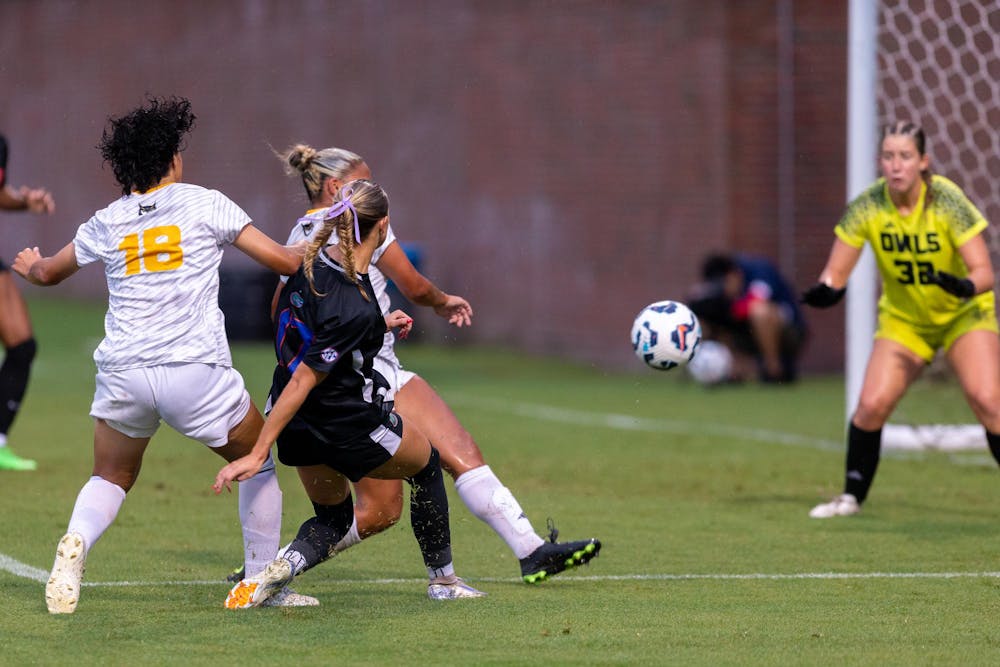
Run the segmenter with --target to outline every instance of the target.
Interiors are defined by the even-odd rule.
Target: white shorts
[[[241,375],[234,368],[200,363],[175,363],[118,371],[97,371],[95,394],[90,413],[92,417],[102,419],[117,431],[134,438],[149,438],[156,432],[161,419],[179,433],[211,447],[218,447],[227,443],[229,431],[243,420],[251,406],[251,400]]]
[[[414,377],[415,373],[405,370],[394,353],[394,338],[392,334],[387,334],[384,339],[383,345],[373,361],[373,369],[381,374],[389,382],[389,390],[385,398],[386,401],[392,401],[396,392],[400,390],[406,383]]]

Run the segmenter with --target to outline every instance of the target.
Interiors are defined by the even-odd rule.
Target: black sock
[[[7,349],[3,363],[0,367],[0,434],[6,434],[11,426],[16,416],[27,387],[31,365],[36,352],[36,343],[34,339],[29,340]]]
[[[1000,464],[1000,434],[993,433],[988,430],[985,431],[988,446],[995,460]]]
[[[881,429],[873,431],[865,431],[855,426],[852,421],[849,427],[844,493],[853,494],[857,499],[859,504],[863,502],[867,496],[875,475],[880,457]]]
[[[350,529],[354,516],[353,501],[350,493],[343,502],[332,506],[328,506],[312,503],[317,514],[303,523],[300,527],[297,535],[286,550],[286,557],[292,564],[294,574],[299,574],[330,558],[333,554],[334,547]]]
[[[437,450],[432,447],[428,464],[417,475],[407,479],[411,486],[410,509],[412,529],[418,543],[426,566],[430,569],[440,568],[452,563],[448,502]]]

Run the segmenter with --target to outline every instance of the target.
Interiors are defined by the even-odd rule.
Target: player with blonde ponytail
[[[448,505],[438,453],[421,431],[392,410],[392,402],[385,400],[390,384],[372,365],[387,331],[396,327],[404,337],[412,326],[412,319],[400,309],[383,316],[367,273],[372,256],[388,234],[388,199],[381,187],[365,179],[345,184],[335,202],[314,219],[318,229],[307,249],[303,267],[281,289],[275,315],[275,347],[278,357],[268,403],[268,417],[251,454],[224,467],[216,478],[215,491],[256,474],[276,440],[280,462],[296,468],[316,513],[302,524],[296,537],[259,576],[243,579],[232,588],[225,606],[234,609],[258,606],[289,583],[293,577],[332,557],[336,546],[350,530],[355,515],[349,481],[357,483],[364,477],[408,481],[411,486],[410,520],[429,576],[428,597],[441,600],[484,596],[457,576],[452,562]],[[331,246],[326,242],[334,233],[340,242]]]

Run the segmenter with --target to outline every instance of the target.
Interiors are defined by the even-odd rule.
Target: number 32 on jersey
[[[127,234],[117,248],[125,253],[126,276],[137,274],[143,270],[150,272],[159,272],[173,270],[181,266],[183,259],[183,252],[180,245],[181,239],[180,227],[169,225],[149,228],[140,234]]]

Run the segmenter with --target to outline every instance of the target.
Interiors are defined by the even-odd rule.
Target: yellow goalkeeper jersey
[[[901,215],[890,198],[885,179],[881,178],[850,203],[835,229],[836,235],[847,244],[860,248],[867,241],[872,248],[884,285],[878,308],[918,328],[944,326],[967,310],[981,305],[993,307],[993,291],[980,294],[967,301],[953,296],[927,280],[933,271],[943,271],[965,278],[969,272],[957,249],[987,228],[987,221],[956,184],[941,175],[931,175],[930,203],[926,205],[928,187],[923,185],[917,205],[909,215]]]

